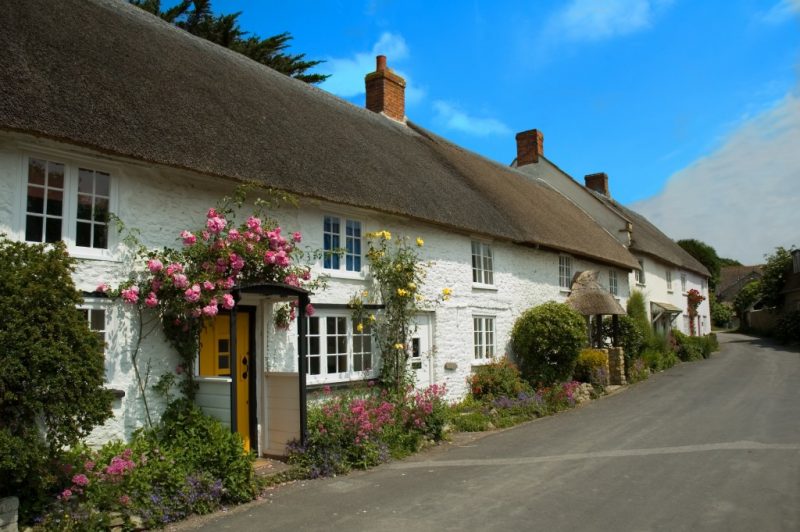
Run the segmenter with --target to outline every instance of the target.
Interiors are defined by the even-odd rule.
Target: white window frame
[[[328,383],[346,382],[376,378],[378,375],[379,357],[374,340],[370,335],[368,323],[364,323],[366,329],[361,333],[357,332],[351,314],[345,310],[333,309],[317,309],[314,316],[306,317],[308,326],[308,339],[306,343],[306,378],[309,385]],[[370,337],[371,370],[354,371],[354,356],[363,355],[365,351],[354,353],[354,340],[355,336]],[[328,357],[338,355],[345,355],[347,367],[344,371],[328,372]],[[328,336],[343,336],[345,340],[345,351],[341,353],[328,353]],[[331,335],[327,325],[328,318],[338,319],[344,319],[344,334]],[[319,373],[312,374],[311,356],[319,358]],[[312,334],[311,320],[318,320],[317,334]],[[318,347],[319,353],[312,353],[314,338],[318,338]]]
[[[646,278],[644,266],[644,259],[638,259],[638,261],[640,268],[634,270],[635,281],[637,285],[644,286],[646,285]]]
[[[487,362],[494,359],[496,351],[496,338],[497,334],[496,325],[496,317],[491,315],[480,315],[476,314],[472,316],[473,320],[473,350],[474,358],[473,363]]]
[[[613,296],[618,296],[618,278],[616,270],[610,269],[608,273],[609,277],[609,291]]]
[[[573,272],[572,265],[572,257],[568,255],[559,255],[559,286],[562,291],[569,291],[571,288],[571,284]]]
[[[107,343],[109,331],[109,311],[110,305],[107,300],[92,298],[86,298],[83,303],[79,304],[76,308],[80,311],[88,311],[88,325],[90,330],[94,332],[98,332],[102,333],[102,338],[104,343],[103,347],[104,363],[108,364],[109,360],[106,355],[108,345]],[[93,327],[92,314],[99,311],[103,313],[103,329],[99,330]],[[105,370],[105,375],[106,381],[108,381],[109,369],[106,365]]]
[[[494,273],[494,256],[491,242],[472,239],[471,242],[471,261],[472,283],[474,287],[488,287],[495,288]]]
[[[20,174],[21,192],[19,196],[19,215],[17,219],[18,235],[19,240],[26,241],[27,215],[28,172],[30,160],[35,159],[64,165],[64,185],[63,192],[61,240],[66,244],[69,254],[77,258],[108,260],[112,259],[112,251],[117,243],[117,234],[111,221],[107,221],[107,248],[97,248],[76,245],[77,227],[79,170],[83,169],[109,174],[109,214],[117,212],[118,202],[119,170],[100,161],[74,156],[65,156],[56,151],[40,150],[41,151],[23,153],[20,162]]]
[[[666,279],[667,291],[671,293],[673,292],[673,287],[672,270],[668,268],[665,272]]]
[[[323,231],[322,246],[323,255],[321,260],[321,264],[323,271],[341,277],[346,277],[363,278],[365,271],[365,253],[364,249],[366,238],[365,224],[362,219],[344,214],[330,213],[324,213],[322,219],[322,227]],[[358,244],[361,250],[358,254],[359,264],[359,268],[351,270],[347,269],[347,261],[348,257],[355,257],[357,253],[349,253],[346,251],[349,237],[347,233],[349,223],[355,223],[359,224],[360,235],[358,238]],[[330,252],[325,247],[325,236],[332,233],[328,233],[325,229],[326,222],[328,218],[337,219],[339,228],[337,236],[340,246],[332,246],[330,250],[346,250],[339,254],[335,253],[330,253],[331,266],[326,266],[326,255]],[[334,260],[338,261],[338,267],[333,267]]]

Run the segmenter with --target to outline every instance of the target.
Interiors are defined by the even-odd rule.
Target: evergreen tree
[[[690,254],[708,269],[711,275],[709,282],[709,289],[712,293],[718,284],[720,275],[721,261],[713,247],[701,241],[694,239],[677,240],[677,244]]]
[[[212,12],[211,0],[184,0],[163,12],[161,8],[161,0],[128,0],[133,4],[192,34],[233,50],[277,71],[310,84],[320,83],[329,77],[329,75],[306,72],[324,61],[317,60],[305,60],[305,54],[291,54],[285,53],[293,36],[287,31],[264,39],[241,29],[238,22],[241,12],[216,15]]]

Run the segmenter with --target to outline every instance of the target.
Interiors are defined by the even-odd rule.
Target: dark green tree
[[[742,266],[741,262],[735,259],[723,257],[719,258],[720,263],[720,267],[737,266]]]
[[[264,39],[241,29],[238,19],[242,12],[215,15],[212,9],[211,0],[183,0],[165,11],[161,10],[161,0],[128,0],[133,4],[192,34],[233,50],[277,71],[310,84],[321,83],[330,75],[306,72],[324,61],[317,60],[305,60],[305,54],[292,54],[286,53],[292,37],[288,31]]]
[[[734,307],[743,327],[744,325],[744,313],[760,300],[761,297],[762,287],[760,280],[752,280],[743,287],[736,296],[734,300]]]
[[[773,253],[765,256],[766,262],[762,270],[761,287],[761,299],[765,306],[770,307],[779,307],[783,302],[783,296],[780,292],[784,287],[792,268],[792,260],[791,251],[781,247],[777,247]]]
[[[721,264],[720,258],[713,247],[701,241],[694,239],[683,239],[676,242],[680,246],[707,268],[711,274],[709,281],[709,290],[713,293],[719,281]]]
[[[0,277],[0,378],[0,496],[20,495],[23,515],[33,510],[29,506],[41,500],[53,473],[50,462],[67,446],[73,445],[111,415],[111,392],[104,389],[104,359],[101,340],[90,329],[77,307],[83,301],[70,277],[75,264],[62,243],[50,245],[31,245],[11,241],[0,235],[0,261],[4,265]]]

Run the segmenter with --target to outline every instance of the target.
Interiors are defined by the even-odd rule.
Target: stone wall
[[[624,351],[622,347],[608,348],[609,374],[609,383],[612,385],[622,385],[626,384],[625,371]]]
[[[19,501],[17,497],[8,497],[0,499],[0,532],[17,532],[18,528],[17,524],[18,520],[18,513]]]

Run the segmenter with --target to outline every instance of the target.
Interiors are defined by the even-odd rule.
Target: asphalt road
[[[274,489],[266,500],[182,525],[182,529],[221,530],[338,530],[343,531],[446,530],[647,531],[651,530],[800,531],[800,354],[752,337],[721,334],[722,350],[709,360],[682,364],[618,393],[562,414],[484,436],[466,437],[403,461],[343,477],[295,483]]]

